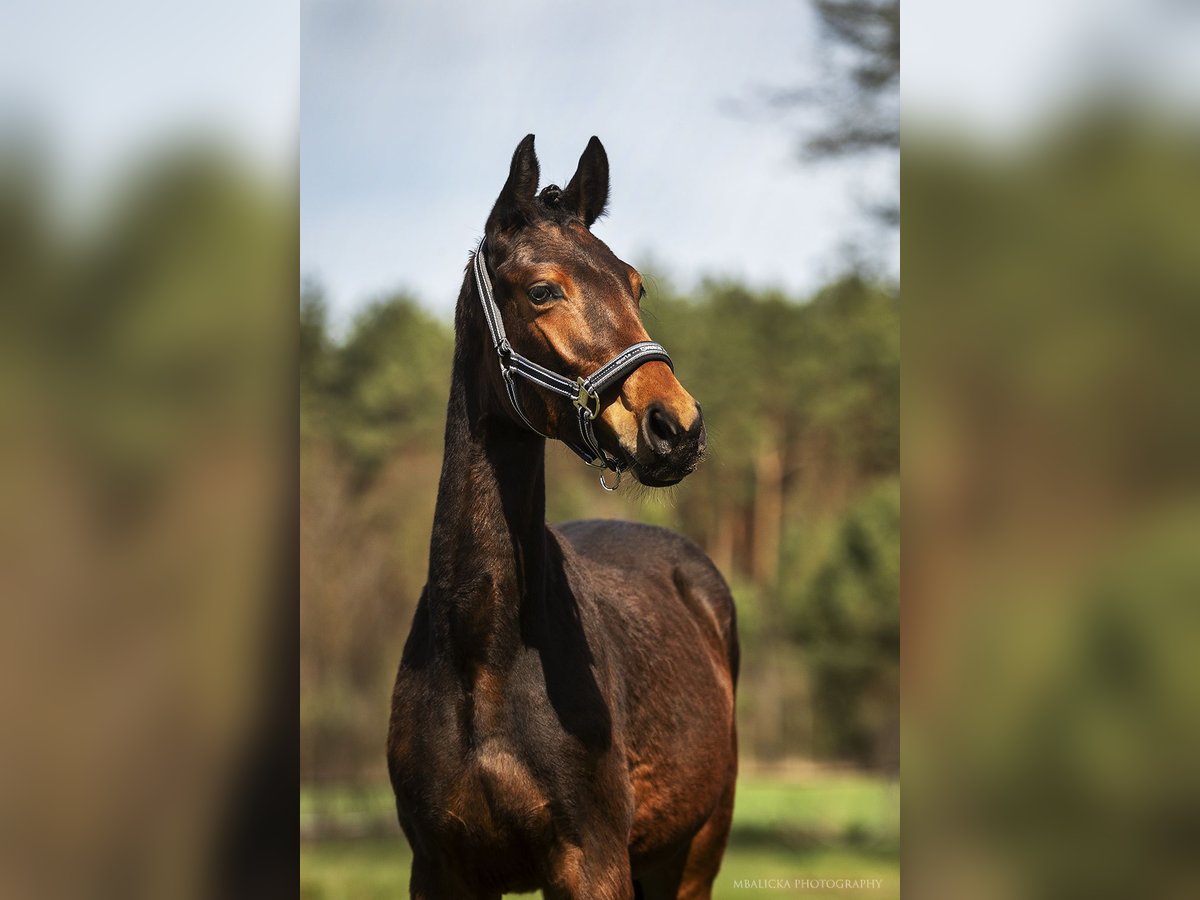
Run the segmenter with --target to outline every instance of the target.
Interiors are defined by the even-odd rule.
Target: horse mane
[[[549,184],[541,190],[535,199],[537,209],[541,216],[550,221],[560,225],[578,222],[582,223],[582,219],[575,213],[568,209],[562,202],[563,191],[557,184]]]

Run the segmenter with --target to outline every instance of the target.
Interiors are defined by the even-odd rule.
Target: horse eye
[[[646,290],[644,285],[639,285],[639,293],[638,298],[639,302],[646,297]]]
[[[529,289],[528,294],[531,299],[536,303],[545,303],[561,295],[551,286],[546,284],[538,284]]]

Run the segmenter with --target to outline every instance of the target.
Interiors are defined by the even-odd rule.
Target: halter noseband
[[[572,402],[575,408],[581,443],[563,440],[589,466],[602,470],[599,481],[605,490],[614,491],[626,467],[603,451],[594,433],[593,422],[601,412],[601,393],[625,378],[643,364],[653,361],[663,361],[673,368],[673,364],[664,347],[654,341],[635,342],[586,377],[578,377],[573,381],[550,370],[517,353],[508,342],[498,306],[495,301],[486,267],[484,238],[472,258],[474,278],[510,403],[524,424],[534,432],[548,438],[533,425],[525,414],[518,398],[514,377],[519,376]],[[611,488],[603,479],[609,469],[617,474],[617,481]]]

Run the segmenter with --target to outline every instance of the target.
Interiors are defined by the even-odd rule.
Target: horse
[[[531,134],[519,143],[458,295],[444,453],[430,546],[428,576],[405,644],[393,694],[386,755],[400,824],[413,852],[409,895],[416,900],[489,900],[510,892],[542,891],[549,900],[620,900],[710,897],[730,831],[737,769],[735,694],[739,654],[733,597],[720,572],[697,545],[669,530],[621,521],[591,520],[548,526],[545,520],[544,442],[561,439],[610,479],[626,472],[650,487],[675,485],[695,469],[707,445],[700,405],[678,382],[665,349],[649,340],[640,318],[642,277],[590,231],[608,203],[609,168],[604,146],[592,136],[566,189],[551,184],[538,193],[539,167]]]

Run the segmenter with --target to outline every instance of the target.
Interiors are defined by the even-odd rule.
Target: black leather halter
[[[508,342],[498,306],[495,301],[485,259],[485,240],[481,240],[472,260],[475,283],[511,405],[523,423],[531,430],[548,438],[533,425],[523,411],[516,389],[515,377],[519,376],[570,401],[575,406],[580,442],[563,441],[590,466],[601,470],[601,486],[614,491],[626,466],[601,449],[592,424],[601,412],[601,395],[604,390],[617,384],[642,365],[652,361],[663,361],[673,368],[671,359],[662,345],[652,341],[637,342],[623,350],[586,377],[580,376],[573,380],[558,374],[517,353]],[[604,471],[617,472],[617,483],[610,487],[604,480]]]

